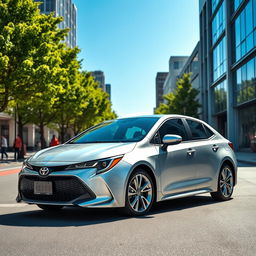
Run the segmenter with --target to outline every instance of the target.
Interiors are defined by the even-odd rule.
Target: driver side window
[[[163,137],[167,134],[173,134],[178,135],[182,137],[182,141],[184,141],[188,140],[188,138],[185,127],[181,119],[170,119],[163,124],[158,131],[158,136],[160,140],[160,144],[162,141]]]

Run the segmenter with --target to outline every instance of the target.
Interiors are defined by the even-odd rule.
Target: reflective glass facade
[[[227,108],[227,84],[225,79],[224,81],[220,83],[215,87],[214,88],[214,97],[215,113],[217,113],[225,111]]]
[[[238,105],[245,102],[249,101],[253,99],[256,99],[256,57],[249,61],[244,65],[237,70],[236,73],[236,90],[237,94],[236,97],[236,101]],[[256,116],[256,111],[255,114]]]
[[[46,12],[50,12],[55,9],[56,1],[54,0],[46,0],[45,6],[45,10]]]
[[[255,149],[251,146],[253,138],[256,134],[256,0],[200,0],[200,48],[199,52],[200,66],[200,83],[202,102],[202,116],[204,120],[214,127],[227,138],[234,143],[236,151],[244,148],[251,149],[256,151],[256,136],[255,138]]]
[[[226,39],[225,36],[215,48],[214,47],[213,54],[213,82],[226,72],[226,50],[225,39]]]
[[[239,109],[238,111],[239,127],[239,144],[240,148],[251,148],[253,151],[255,146],[256,132],[256,105],[253,105],[248,107]]]
[[[212,22],[212,44],[214,44],[217,40],[223,31],[224,31],[225,27],[225,2],[223,2],[216,14]]]
[[[240,14],[235,21],[235,41],[236,53],[235,60],[237,61],[240,59],[249,52],[252,48],[256,46],[256,0],[250,0],[246,6]]]
[[[234,10],[235,11],[236,11],[238,7],[239,7],[243,0],[233,0],[233,2],[234,8],[233,6]]]
[[[217,6],[220,1],[221,0],[212,0],[212,14],[214,12]]]

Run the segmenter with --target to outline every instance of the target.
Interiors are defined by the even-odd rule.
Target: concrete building
[[[105,77],[105,76],[103,71],[94,71],[93,70],[92,75],[99,84],[99,86],[102,90],[106,92]]]
[[[168,72],[157,72],[156,78],[155,81],[156,98],[156,108],[158,108],[161,102],[162,104],[163,102],[163,89],[165,81],[168,75]]]
[[[69,28],[70,30],[67,37],[66,37],[65,41],[68,46],[72,48],[76,46],[76,29],[77,25],[76,24],[77,14],[77,10],[76,6],[72,3],[72,0],[34,0],[34,1],[43,3],[39,6],[41,13],[48,14],[52,12],[54,12],[56,16],[61,16],[65,19],[59,24],[59,28]]]
[[[199,42],[198,42],[192,53],[188,58],[183,67],[178,77],[180,77],[185,73],[191,73],[191,82],[193,87],[199,90],[200,90],[199,75],[199,55]]]
[[[11,148],[13,147],[13,143],[18,131],[18,127],[16,124],[16,131],[15,128],[15,121],[13,117],[5,113],[0,113],[0,136],[4,135],[7,139],[8,147]],[[36,125],[32,124],[26,124],[23,130],[23,141],[27,148],[28,149],[36,149],[37,145],[40,140],[40,134],[39,129]],[[47,145],[49,145],[51,139],[53,134],[57,135],[58,136],[57,132],[45,126],[45,130],[44,134],[46,141]]]
[[[199,91],[198,98],[200,104],[202,105],[202,95],[201,90],[202,92],[201,85],[199,82],[199,75],[200,77],[199,71],[199,67],[200,63],[199,58],[199,51],[200,43],[198,42],[192,53],[187,60],[184,65],[178,77],[183,77],[181,76],[185,73],[191,73],[191,81],[193,88],[197,89]],[[200,117],[201,119],[202,117],[202,108],[199,109]]]
[[[106,87],[106,91],[109,95],[109,99],[111,102],[111,84],[106,84],[105,87]]]
[[[200,18],[200,48],[199,55],[201,61],[200,68],[200,82],[202,90],[203,108],[203,118],[234,143],[235,149],[249,148],[253,138],[256,136],[256,0],[199,0]]]
[[[167,77],[166,78],[163,88],[163,94],[167,94],[173,91],[176,87],[176,82],[177,78],[181,71],[184,65],[188,58],[188,56],[171,56],[169,60],[169,72]]]

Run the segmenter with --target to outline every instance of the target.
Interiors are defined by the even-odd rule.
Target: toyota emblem
[[[48,167],[42,167],[41,169],[40,167],[39,174],[42,176],[47,176],[48,175],[50,171]]]

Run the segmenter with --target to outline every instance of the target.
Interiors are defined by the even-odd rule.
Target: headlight
[[[122,156],[117,156],[119,157],[115,157],[104,159],[93,161],[91,161],[75,164],[70,165],[64,169],[67,170],[72,170],[81,169],[96,168],[97,170],[97,174],[108,171],[109,170],[119,163],[119,161],[124,157]]]
[[[33,167],[28,163],[28,159],[27,159],[23,162],[22,169],[23,170],[26,168],[32,170],[33,170]]]

